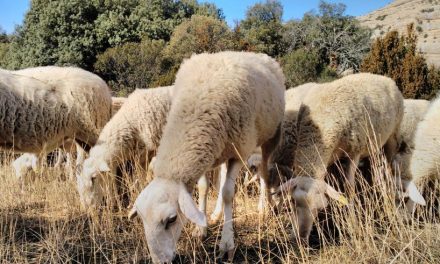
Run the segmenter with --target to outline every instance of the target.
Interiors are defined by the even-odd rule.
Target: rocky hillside
[[[440,67],[440,0],[394,0],[388,5],[380,9],[358,18],[362,24],[371,28],[374,29],[374,37],[383,35],[390,30],[396,29],[400,32],[406,32],[406,26],[410,23],[414,23],[418,37],[418,42],[419,51],[424,54],[430,64],[432,63]]]

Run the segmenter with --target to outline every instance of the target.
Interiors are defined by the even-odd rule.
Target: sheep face
[[[304,242],[307,242],[311,231],[314,218],[316,217],[319,210],[327,207],[328,203],[328,198],[334,199],[345,205],[349,203],[344,196],[322,180],[318,180],[308,177],[297,177],[288,181],[279,187],[276,193],[285,192],[290,194],[294,199],[296,203],[297,220],[299,236]]]
[[[86,209],[91,208],[96,208],[99,204],[103,198],[103,180],[100,174],[104,172],[109,172],[110,168],[106,162],[102,160],[97,160],[90,158],[86,160],[85,159],[82,169],[79,170],[79,174],[77,174],[77,185],[80,198],[81,205]]]
[[[155,178],[141,193],[136,200],[132,210],[129,214],[130,219],[138,215],[142,220],[150,254],[154,263],[164,263],[171,262],[175,255],[176,245],[181,233],[184,223],[188,220],[200,226],[207,227],[206,217],[198,208],[183,183],[165,179]]]
[[[397,193],[396,191],[396,204],[400,206],[401,202],[410,199],[413,203],[418,204],[423,206],[427,205],[425,200],[417,188],[413,181],[409,180],[401,180],[400,177],[395,177]]]

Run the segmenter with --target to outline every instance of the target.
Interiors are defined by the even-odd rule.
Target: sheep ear
[[[278,187],[276,191],[271,194],[288,193],[289,193],[297,186],[298,182],[298,177],[291,179],[280,186]]]
[[[187,190],[183,183],[180,187],[179,193],[178,202],[180,209],[187,219],[191,221],[193,223],[199,226],[205,227],[207,226],[207,222],[205,214],[198,209],[191,195]]]
[[[407,192],[410,199],[415,203],[424,206],[426,205],[426,201],[425,200],[418,190],[415,184],[411,181],[408,185],[407,188]]]
[[[344,205],[344,206],[349,204],[348,199],[341,193],[337,191],[332,187],[330,185],[326,184],[326,194],[331,198],[337,201],[342,205]]]
[[[128,215],[129,220],[131,220],[135,218],[138,214],[135,206],[133,206]]]
[[[110,172],[111,169],[110,168],[107,163],[108,162],[102,161],[100,161],[98,168],[100,172]]]

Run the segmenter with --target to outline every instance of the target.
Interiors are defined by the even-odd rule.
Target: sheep
[[[111,97],[110,90],[102,79],[91,73],[78,68],[49,66],[32,68],[16,71],[10,71],[0,70],[0,84],[2,88],[0,92],[0,104],[2,108],[0,112],[0,125],[1,131],[0,147],[19,152],[29,152],[23,159],[27,159],[33,154],[37,155],[34,159],[45,159],[46,154],[58,147],[65,141],[74,139],[87,149],[91,145],[95,143],[101,129],[105,123],[109,120],[111,111]],[[32,167],[31,162],[24,163],[19,160],[15,163],[17,176],[22,181],[23,171],[29,171]],[[77,164],[82,162],[83,150],[78,146]],[[35,162],[38,166],[41,162]]]
[[[227,174],[222,192],[224,205],[224,223],[220,245],[220,257],[228,251],[228,258],[233,259],[234,244],[232,216],[232,205],[235,179],[242,166],[241,159],[246,159],[256,147],[262,146],[263,172],[267,170],[267,160],[279,139],[284,109],[284,78],[281,68],[275,60],[266,55],[243,52],[222,52],[218,53],[194,55],[182,64],[176,76],[174,95],[170,112],[159,147],[154,168],[155,177],[138,196],[129,215],[129,219],[139,215],[143,223],[148,246],[153,262],[169,262],[174,258],[177,240],[180,236],[183,224],[187,219],[199,226],[207,226],[206,216],[196,206],[191,196],[193,185],[209,170],[227,161]],[[262,178],[267,182],[267,173],[263,173]]]
[[[123,97],[112,97],[112,115],[115,115],[125,102],[126,102],[127,98]]]
[[[288,89],[285,94],[286,99],[286,103],[283,124],[283,131],[281,139],[277,147],[270,158],[269,163],[269,177],[272,181],[271,186],[278,186],[283,180],[283,182],[292,177],[291,169],[293,168],[294,159],[297,141],[296,136],[298,112],[306,95],[319,84],[316,83],[307,83],[296,87]]]
[[[414,199],[419,201],[417,202],[424,205],[423,197],[418,196],[418,192],[413,191],[417,189],[412,180],[412,176],[409,167],[414,147],[414,138],[417,126],[427,112],[430,102],[426,100],[404,99],[404,113],[400,128],[399,143],[400,145],[399,150],[393,160],[395,166],[400,174],[401,183],[397,187],[402,189],[404,197],[409,197],[412,204]]]
[[[60,146],[65,139],[71,138],[86,148],[95,144],[101,129],[110,118],[111,112],[111,97],[110,90],[102,79],[91,73],[78,68],[47,66],[27,69],[13,72],[0,69],[0,147],[9,150],[32,153],[47,153]]]
[[[423,118],[420,122],[416,130],[414,138],[414,149],[411,158],[409,168],[412,177],[412,181],[423,191],[423,185],[425,181],[440,179],[440,154],[439,150],[440,144],[440,131],[439,127],[440,121],[440,96],[432,102]],[[409,200],[407,201],[406,206],[407,211],[412,213],[414,211],[415,201]]]
[[[37,172],[38,168],[38,156],[32,153],[25,153],[13,161],[12,166],[14,169],[17,179],[23,184],[24,182],[23,177],[30,172]]]
[[[75,144],[73,140],[67,139],[63,144],[56,149],[46,155],[43,153],[33,154],[35,153],[24,153],[13,161],[12,165],[14,169],[16,177],[20,183],[23,190],[25,183],[25,177],[28,173],[33,172],[35,173],[39,171],[41,166],[45,163],[50,164],[48,159],[52,159],[52,166],[56,168],[60,168],[65,159],[65,167],[71,170],[72,168],[72,162],[71,164],[72,155],[75,150],[77,151],[77,155],[81,155],[83,153],[78,145]],[[72,171],[68,171],[68,175],[72,176],[73,175]],[[80,161],[81,157],[77,157]]]
[[[320,209],[325,208],[328,203],[327,196],[344,204],[349,203],[343,195],[325,182],[328,166],[341,158],[347,158],[351,160],[346,169],[346,179],[349,190],[354,186],[354,174],[360,159],[369,156],[371,151],[370,144],[377,144],[378,149],[383,146],[387,159],[390,163],[397,152],[399,127],[403,116],[403,98],[394,81],[387,77],[365,73],[360,73],[347,76],[333,82],[319,85],[305,97],[298,113],[297,132],[297,147],[294,162],[294,177],[279,187],[278,192],[289,192],[296,202],[296,209],[300,241],[307,243],[314,219]]]
[[[151,89],[136,89],[127,99],[120,109],[105,126],[98,138],[98,142],[90,151],[90,155],[85,161],[77,176],[77,185],[80,196],[81,205],[85,208],[97,208],[103,197],[103,180],[99,173],[114,171],[118,165],[132,157],[132,154],[138,154],[137,160],[141,160],[141,166],[146,166],[145,162],[152,159],[158,147],[159,143],[169,110],[171,103],[171,96],[172,86]]]

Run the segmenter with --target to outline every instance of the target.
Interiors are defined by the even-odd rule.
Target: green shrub
[[[403,94],[404,98],[430,98],[434,95],[433,91],[439,88],[434,86],[436,81],[430,81],[430,78],[435,79],[436,74],[433,69],[429,78],[430,73],[425,59],[421,54],[417,53],[417,37],[414,31],[414,24],[408,26],[407,35],[401,35],[396,31],[392,31],[388,33],[382,38],[378,38],[372,45],[370,53],[366,56],[361,66],[361,71],[384,75],[393,79]]]
[[[154,82],[160,78],[163,73],[166,73],[168,65],[166,60],[162,57],[162,52],[165,46],[165,42],[161,40],[150,40],[146,39],[140,43],[129,43],[113,48],[107,50],[102,54],[97,57],[97,61],[94,66],[96,72],[104,78],[109,84],[114,92],[120,95],[130,93],[136,88],[144,88],[151,87]]]
[[[281,60],[284,73],[286,77],[286,83],[287,87],[293,87],[308,82],[317,81],[320,75],[321,71],[321,63],[319,58],[319,54],[313,50],[298,49],[287,54]]]

